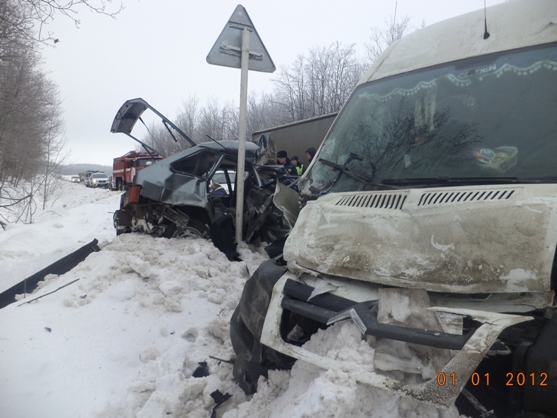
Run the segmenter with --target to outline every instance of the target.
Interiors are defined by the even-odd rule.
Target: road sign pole
[[[237,243],[242,242],[243,218],[244,188],[245,158],[246,136],[247,114],[247,100],[249,53],[249,33],[248,29],[244,27],[242,37],[241,60],[241,80],[240,103],[239,128],[239,137],[238,162],[236,180],[237,195],[236,198],[236,235],[235,239]]]
[[[219,65],[241,69],[241,81],[238,150],[238,160],[236,180],[236,229],[235,240],[237,244],[242,241],[244,200],[245,161],[247,114],[248,71],[274,72],[276,68],[269,55],[243,5],[238,5],[207,56],[207,63],[215,65]],[[251,42],[253,50],[249,49]]]

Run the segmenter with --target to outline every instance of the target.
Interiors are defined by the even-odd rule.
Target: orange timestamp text
[[[547,379],[548,381],[548,374],[544,372],[527,374],[522,372],[515,373],[513,372],[509,372],[505,374],[506,381],[505,386],[548,386]],[[491,383],[491,374],[487,373],[481,374],[475,371],[470,377],[470,383],[474,386],[489,386]],[[437,374],[437,385],[442,386],[449,385],[453,386],[457,385],[457,374],[455,373],[446,374],[444,371]]]

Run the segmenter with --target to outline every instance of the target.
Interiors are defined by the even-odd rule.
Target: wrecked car
[[[238,156],[239,141],[227,140],[196,144],[165,117],[158,113],[163,119],[163,123],[191,141],[192,147],[160,160],[137,172],[132,187],[121,196],[120,208],[114,213],[114,224],[117,234],[132,232],[141,232],[168,238],[190,236],[212,239],[215,245],[233,259],[235,252],[234,238],[235,234],[236,191]],[[251,243],[257,239],[270,243],[283,238],[292,227],[274,203],[277,179],[280,175],[281,167],[267,164],[275,153],[271,139],[262,135],[257,141],[246,143],[245,156],[244,194],[242,236],[246,242]],[[134,99],[126,102],[116,115],[112,131],[130,134],[134,124],[146,109],[155,110],[142,99]],[[297,193],[292,190],[282,190],[293,199],[297,201]]]
[[[256,391],[258,379],[272,369],[289,369],[295,361],[304,361],[325,369],[346,370],[360,383],[441,408],[455,406],[466,416],[557,416],[557,308],[554,295],[557,288],[557,140],[557,24],[557,3],[551,0],[515,1],[497,5],[418,30],[390,46],[363,77],[338,115],[299,186],[304,205],[284,245],[283,259],[265,261],[247,282],[231,321],[231,339],[236,356],[234,376],[247,393]],[[308,343],[317,332],[333,333],[339,321],[352,321],[362,334],[362,344],[373,345],[373,357],[356,369],[341,354],[324,353]]]

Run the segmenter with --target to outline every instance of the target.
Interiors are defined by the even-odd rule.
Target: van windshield
[[[370,190],[380,187],[415,185],[419,187],[435,186],[445,182],[489,183],[494,182],[557,182],[557,81],[557,44],[552,44],[539,47],[510,51],[469,59],[398,75],[361,85],[353,93],[335,122],[302,186],[304,193],[316,195],[331,192]]]

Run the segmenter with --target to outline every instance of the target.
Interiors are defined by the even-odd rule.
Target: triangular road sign
[[[249,61],[248,68],[253,71],[268,72],[275,72],[276,68],[245,9],[242,5],[238,5],[212,48],[207,57],[207,62],[211,64],[237,68],[241,68],[242,33],[245,27],[249,32]]]

